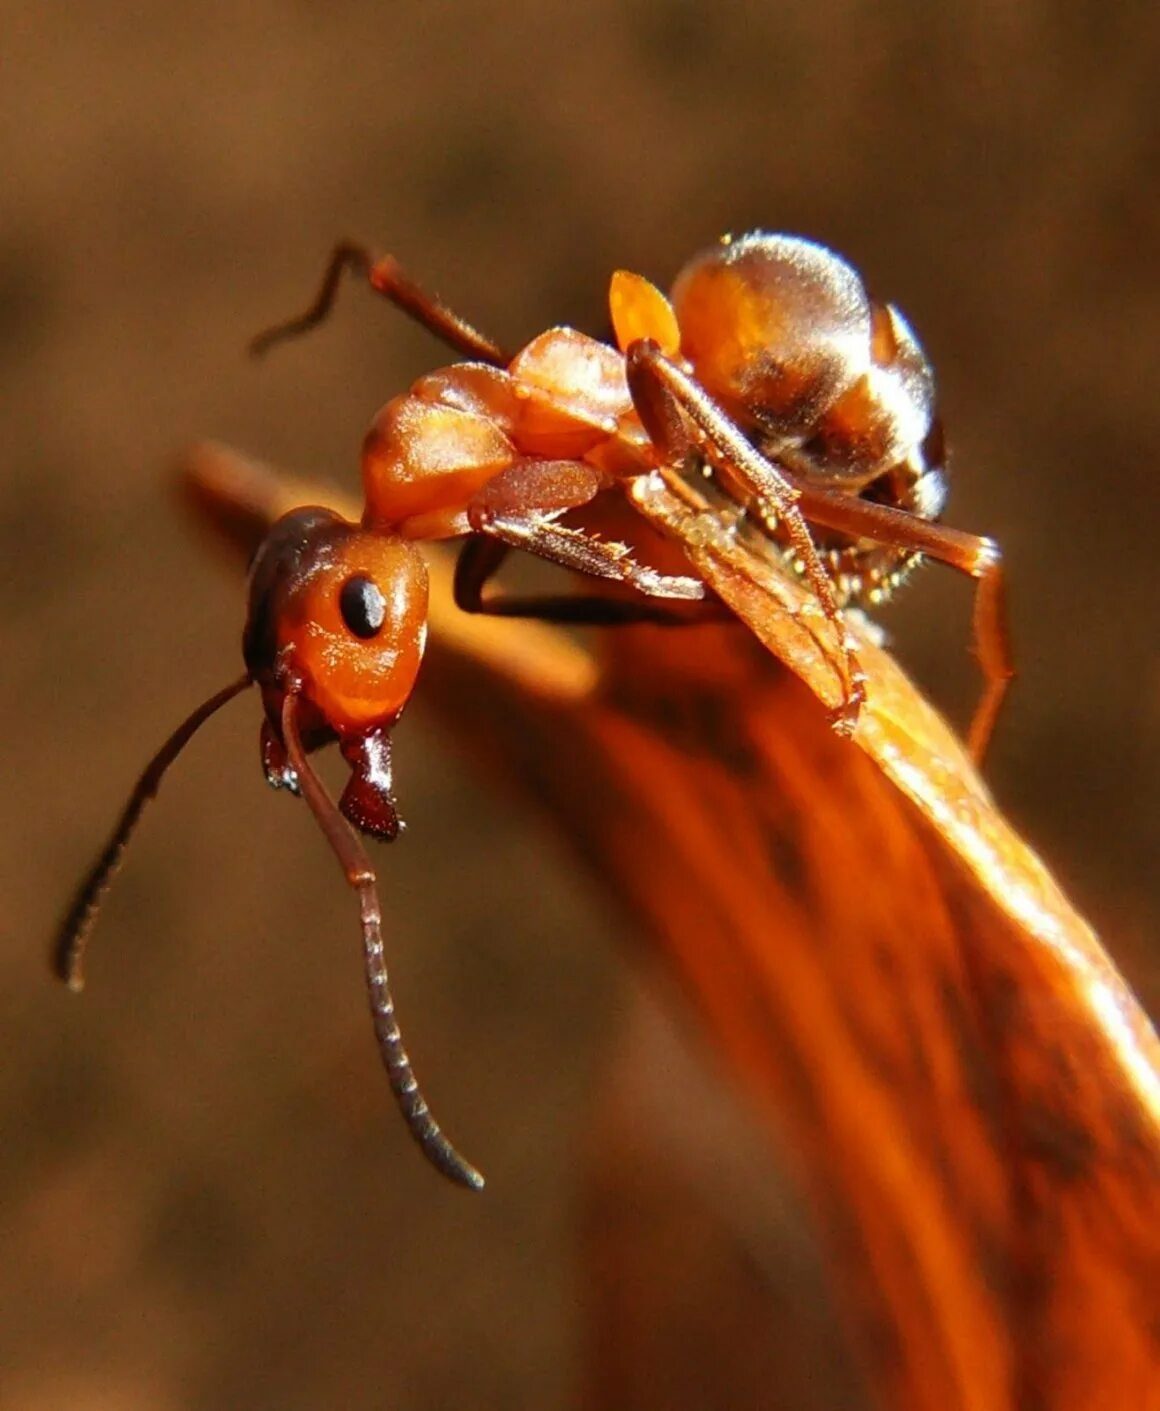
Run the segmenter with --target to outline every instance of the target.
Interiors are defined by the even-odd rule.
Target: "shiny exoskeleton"
[[[375,876],[359,833],[390,840],[400,829],[391,776],[390,734],[415,685],[425,643],[428,584],[418,541],[465,536],[455,579],[456,602],[467,611],[585,623],[684,622],[723,616],[723,607],[696,575],[663,573],[590,530],[593,502],[663,468],[710,481],[808,584],[834,634],[829,655],[844,689],[835,727],[853,732],[864,693],[855,647],[839,612],[846,601],[880,602],[920,555],[943,560],[977,578],[975,636],[988,685],[971,730],[972,749],[982,755],[1010,674],[999,558],[993,543],[935,523],[945,498],[945,466],[930,369],[908,324],[893,307],[873,300],[845,261],[809,240],[755,233],[723,242],[693,259],[675,281],[671,301],[642,276],[618,271],[609,288],[615,347],[567,328],[549,329],[512,356],[410,280],[391,257],[376,260],[355,244],[336,247],[315,303],[304,315],[255,339],[255,351],[316,325],[329,310],[348,269],[456,349],[464,360],[425,376],[379,411],[362,446],[365,511],[358,525],[320,507],[298,509],[274,525],[251,565],[243,676],[199,706],[153,758],[133,791],[109,843],[86,878],[56,940],[56,968],[73,988],[80,988],[83,950],[101,901],[142,810],[173,760],[203,721],[250,684],[258,686],[264,706],[260,754],[269,783],[305,797],[358,897],[374,1029],[395,1097],[424,1152],[449,1178],[478,1189],[483,1180],[449,1143],[427,1109],[403,1048],[387,980]],[[602,592],[520,600],[487,592],[489,578],[514,546],[606,583]],[[338,804],[331,800],[309,761],[311,751],[336,741],[351,772]]]
[[[759,233],[728,241],[690,261],[677,278],[671,297],[681,336],[681,350],[698,381],[765,455],[807,483],[896,508],[928,521],[938,520],[947,498],[946,457],[931,368],[910,326],[895,307],[872,298],[854,269],[831,250],[797,237]],[[919,551],[815,527],[813,537],[841,602],[881,603],[920,557]],[[770,526],[775,538],[783,537],[775,519]]]

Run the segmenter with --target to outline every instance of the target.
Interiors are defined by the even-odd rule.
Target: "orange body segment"
[[[552,328],[531,341],[516,357],[509,367],[523,405],[515,435],[521,450],[528,455],[541,455],[553,459],[580,458],[602,441],[616,435],[620,418],[633,413],[622,357],[608,345],[567,327]]]
[[[279,635],[305,673],[307,693],[339,737],[395,721],[409,698],[419,672],[427,630],[428,594],[427,570],[421,553],[405,539],[360,533],[328,571],[317,575],[286,607],[279,624]],[[361,578],[375,585],[381,604],[381,625],[376,625],[374,646],[352,634],[342,612],[344,587]]]
[[[377,414],[363,443],[362,468],[366,506],[363,521],[368,528],[388,529],[413,516],[462,506],[479,488],[516,458],[516,448],[495,420],[483,415],[404,394],[387,403]]]
[[[425,643],[429,582],[425,560],[416,546],[399,536],[366,531],[326,511],[306,509],[286,518],[255,557],[250,580],[250,612],[245,635],[246,665],[267,696],[276,728],[284,692],[294,690],[339,739],[389,725],[397,718],[414,687]]]
[[[873,476],[893,453],[896,418],[891,415],[891,410],[876,394],[871,378],[868,374],[862,376],[836,398],[832,405],[820,416],[815,430],[808,443],[809,453],[818,466],[842,475],[844,480],[852,480],[862,475]]]
[[[410,395],[426,402],[434,403],[486,418],[510,436],[519,417],[522,403],[515,380],[507,369],[480,363],[461,363],[441,368],[420,377],[411,387]]]
[[[674,284],[672,297],[682,336],[682,348],[703,387],[744,424],[751,425],[756,416],[779,432],[800,433],[809,429],[821,408],[845,387],[869,356],[870,306],[859,276],[843,261],[821,247],[789,237],[754,236],[710,250],[688,263]]]

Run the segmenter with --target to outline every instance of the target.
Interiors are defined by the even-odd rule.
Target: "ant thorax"
[[[800,237],[755,233],[710,249],[687,264],[673,285],[672,300],[681,332],[682,351],[698,380],[761,453],[803,483],[897,508],[931,522],[940,516],[947,493],[945,454],[930,365],[909,324],[894,307],[871,298],[856,270],[832,251]],[[904,580],[919,554],[815,526],[814,540],[841,602],[880,603]],[[698,457],[692,469],[714,484],[723,502],[741,506],[737,530],[786,550],[788,542],[776,515],[755,504],[735,480]],[[796,573],[804,570],[796,553],[782,555]]]

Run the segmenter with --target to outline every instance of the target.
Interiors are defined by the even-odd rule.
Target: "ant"
[[[728,615],[699,577],[659,573],[619,544],[560,521],[605,490],[666,467],[713,480],[809,588],[838,638],[834,660],[844,688],[834,728],[852,735],[864,697],[863,676],[840,609],[884,601],[923,556],[942,561],[977,579],[973,629],[986,684],[968,740],[980,760],[1014,669],[1006,632],[1001,561],[994,542],[937,524],[947,493],[945,456],[930,367],[910,327],[894,307],[871,298],[856,272],[836,254],[806,239],[760,232],[722,241],[684,266],[668,299],[643,276],[617,271],[609,288],[616,347],[561,326],[540,334],[513,357],[408,277],[397,262],[349,242],[336,246],[312,307],[252,340],[254,354],[315,327],[330,314],[344,275],[351,271],[466,359],[425,376],[378,411],[362,446],[365,511],[359,525],[317,506],[295,509],[274,524],[250,565],[243,675],[197,707],[148,764],[57,935],[54,968],[75,991],[82,987],[82,954],[102,900],[140,816],[169,766],[206,719],[252,684],[262,696],[261,758],[268,783],[305,798],[359,900],[372,1019],[391,1089],[412,1134],[433,1164],[454,1182],[479,1190],[484,1179],[449,1143],[428,1109],[403,1046],[388,982],[375,873],[359,834],[390,841],[402,829],[392,785],[391,731],[413,689],[425,643],[428,583],[419,541],[465,536],[454,578],[455,603],[465,611],[584,624],[699,621]],[[488,582],[512,547],[633,591],[518,598],[487,592]],[[352,772],[336,804],[312,768],[310,753],[334,741]]]

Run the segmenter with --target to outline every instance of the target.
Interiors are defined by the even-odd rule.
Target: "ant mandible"
[[[390,733],[414,687],[426,638],[427,572],[416,541],[467,536],[455,569],[454,599],[464,611],[590,624],[704,620],[724,611],[699,578],[659,573],[616,544],[559,521],[609,488],[664,466],[715,479],[807,584],[837,635],[835,662],[844,690],[834,727],[852,734],[865,693],[855,648],[841,621],[842,606],[883,601],[922,556],[945,562],[976,578],[975,639],[986,682],[968,739],[981,759],[1013,670],[1006,630],[1001,562],[994,542],[934,523],[946,499],[946,467],[931,370],[914,334],[896,309],[870,297],[854,269],[826,248],[798,237],[757,233],[723,241],[686,264],[668,299],[643,277],[620,270],[611,279],[610,307],[617,348],[562,326],[538,335],[513,358],[405,274],[397,261],[348,242],[336,246],[313,306],[252,340],[255,354],[318,325],[331,311],[344,273],[350,270],[467,359],[423,377],[379,410],[361,453],[366,508],[359,526],[316,506],[295,510],[274,524],[252,562],[243,648],[246,674],[199,705],[151,760],[57,935],[54,967],[73,989],[81,989],[84,943],[140,815],[173,760],[204,721],[251,684],[262,695],[261,757],[267,781],[306,799],[359,901],[374,1030],[392,1090],[412,1134],[434,1166],[462,1186],[482,1188],[483,1178],[452,1146],[427,1108],[403,1046],[388,982],[375,875],[359,833],[390,841],[402,828],[393,794]],[[631,596],[485,597],[484,592],[509,549],[524,549],[577,572],[628,586]],[[337,805],[316,775],[308,755],[335,741],[352,772]]]

